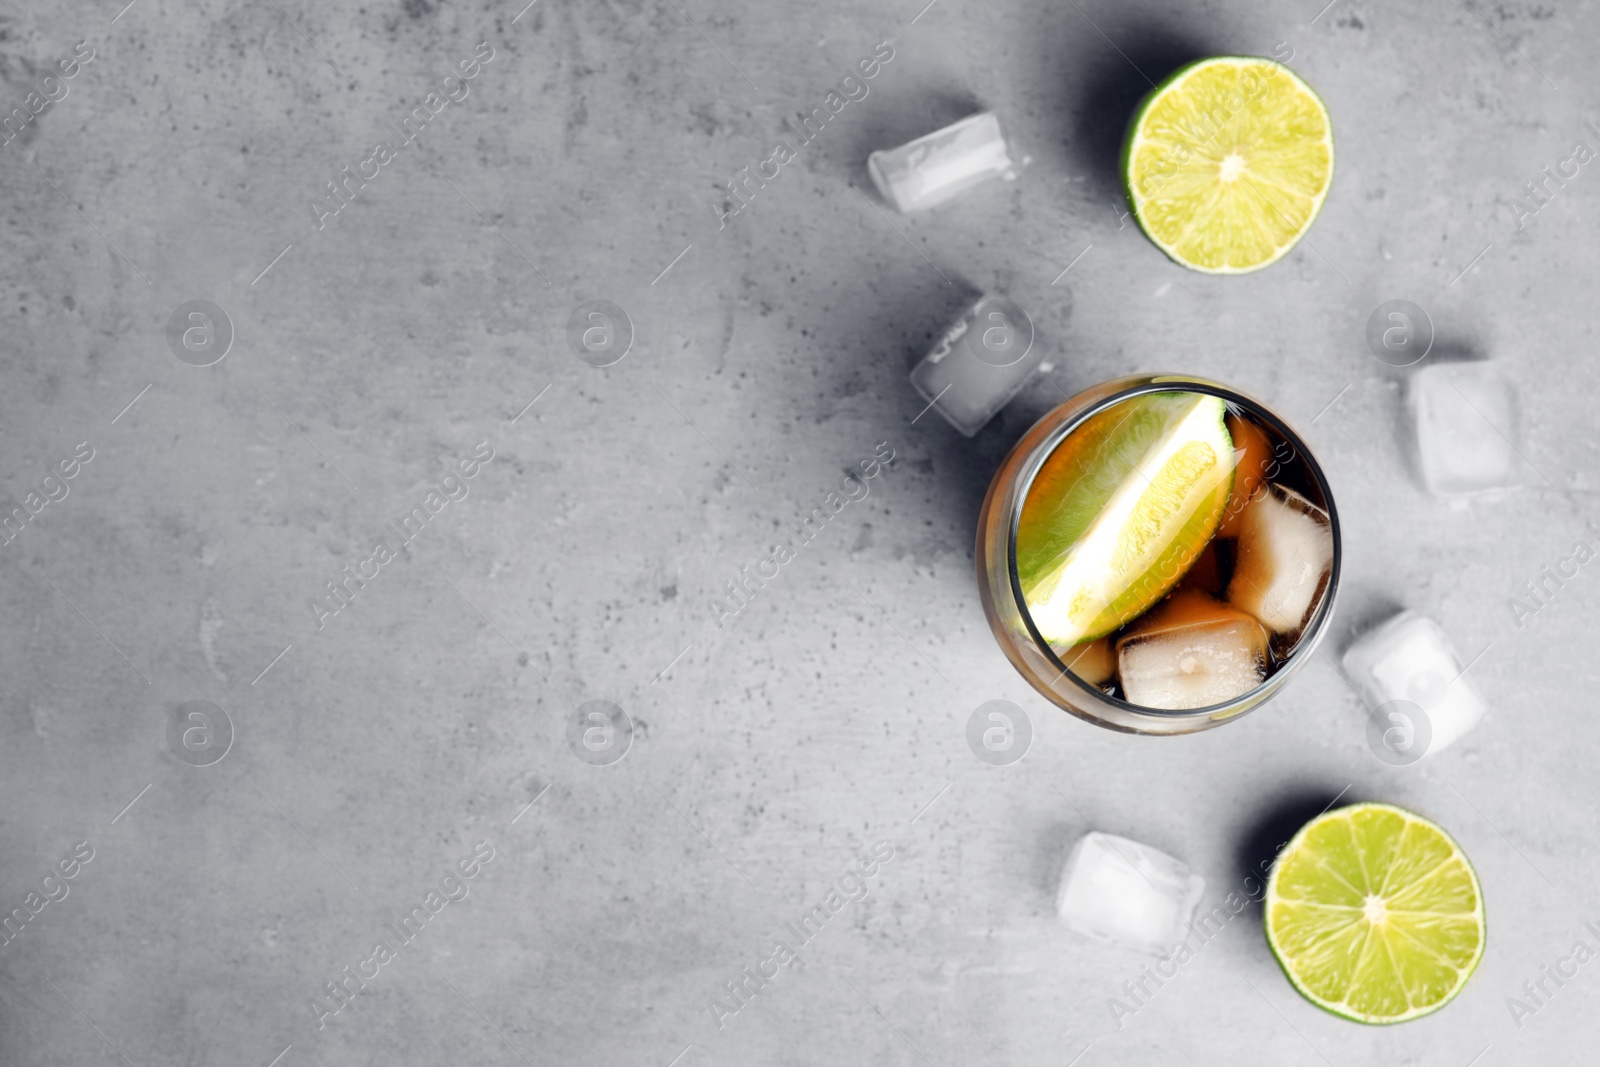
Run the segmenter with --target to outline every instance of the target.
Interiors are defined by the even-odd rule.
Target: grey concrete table
[[[1588,565],[1529,619],[1507,603],[1594,530],[1597,450],[1593,319],[1600,178],[1586,165],[1537,203],[1525,188],[1597,135],[1595,4],[1147,3],[743,3],[738,0],[501,3],[103,2],[13,7],[0,24],[4,110],[41,111],[5,144],[3,481],[7,499],[40,503],[0,549],[4,666],[0,910],[25,916],[0,952],[0,1062],[7,1064],[886,1064],[1223,1062],[1445,1065],[1572,1062],[1597,1039],[1597,963],[1512,1010],[1595,927],[1596,576]],[[1273,705],[1221,731],[1168,741],[1116,735],[1069,718],[1028,691],[990,639],[975,592],[970,547],[979,497],[1007,445],[1062,396],[1113,375],[1163,367],[1210,375],[1262,396],[1302,426],[1331,474],[1345,521],[1348,577],[1333,647],[1398,604],[1442,620],[1493,706],[1480,730],[1435,760],[1397,769],[1372,756],[1358,699],[1322,657]],[[1368,1030],[1317,1012],[1284,982],[1247,907],[1129,1015],[1113,1010],[1150,962],[1062,929],[1051,900],[1065,847],[1092,825],[1181,855],[1208,879],[1206,910],[1223,902],[1282,831],[1337,796],[1391,800],[1433,816],[1458,836],[1483,877],[1492,937],[1480,971],[1454,1006],[1405,1027]],[[1126,220],[1113,166],[1125,116],[1147,84],[1189,57],[1226,52],[1283,56],[1324,94],[1336,122],[1339,173],[1311,239],[1266,273],[1212,280],[1170,265]],[[1400,297],[1427,309],[1437,352],[1503,359],[1522,383],[1527,485],[1506,499],[1458,509],[1425,496],[1404,460],[1404,372],[1375,360],[1363,338],[1373,308]],[[963,303],[982,288],[1003,290],[1031,312],[1053,369],[972,442],[921,411],[905,372]],[[886,214],[865,183],[865,156],[981,107],[997,108],[1027,164],[1021,174],[916,220]],[[736,613],[714,602],[882,444],[895,457]],[[991,768],[966,748],[967,716],[990,698],[1019,702],[1036,734],[1025,760]],[[634,724],[625,759],[576,759],[568,724],[589,700],[614,701]],[[611,339],[626,356],[602,368],[574,357],[568,321],[589,300],[616,304]],[[790,128],[880,48],[887,58],[804,146]],[[740,213],[726,218],[725,184],[771,157],[780,137],[796,150]],[[791,928],[833,890],[840,908],[802,944]]]

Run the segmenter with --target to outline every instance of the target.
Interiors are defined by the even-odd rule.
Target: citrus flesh
[[[1311,88],[1288,68],[1265,58],[1219,57],[1188,65],[1155,89],[1134,118],[1124,152],[1124,176],[1134,214],[1149,238],[1178,263],[1206,273],[1242,273],[1262,268],[1285,255],[1310,228],[1327,195],[1333,174],[1334,154],[1330,120],[1324,104]]]
[[[1440,827],[1412,813],[1384,804],[1362,803],[1323,814],[1302,829],[1280,855],[1268,881],[1263,909],[1268,942],[1295,988],[1315,1004],[1341,1017],[1369,1024],[1399,1023],[1440,1009],[1460,992],[1482,956],[1486,934],[1483,900],[1476,874],[1455,842]]]
[[[1164,392],[1136,395],[1096,413],[1069,434],[1045,460],[1030,487],[1020,515],[1015,545],[1018,577],[1029,613],[1043,638],[1058,650],[1108,635],[1158,602],[1182,577],[1215,534],[1232,487],[1235,455],[1224,420],[1227,407],[1220,398],[1200,393]]]

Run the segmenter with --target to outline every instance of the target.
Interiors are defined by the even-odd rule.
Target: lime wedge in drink
[[[1266,887],[1264,918],[1268,942],[1295,988],[1316,1005],[1344,1018],[1371,1024],[1397,1023],[1435,1012],[1458,994],[1481,959],[1486,937],[1484,906],[1477,876],[1456,843],[1438,826],[1412,813],[1384,804],[1362,803],[1323,814],[1302,828],[1279,856]]]
[[[1157,86],[1134,116],[1124,149],[1124,176],[1133,212],[1148,237],[1178,263],[1206,273],[1229,274],[1257,270],[1284,256],[1310,228],[1326,197],[1333,174],[1334,151],[1329,114],[1316,92],[1285,66],[1264,58],[1216,57],[1188,65]]]
[[[1224,420],[1226,407],[1220,398],[1202,393],[1166,392],[1136,395],[1095,414],[1070,433],[1045,461],[1029,488],[1015,537],[1018,576],[1028,610],[1044,639],[1059,649],[1107,635],[1147,610],[1181,579],[1217,530],[1233,481],[1235,456]]]

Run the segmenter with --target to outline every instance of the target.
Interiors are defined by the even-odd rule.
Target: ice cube
[[[1434,363],[1416,372],[1411,381],[1410,398],[1416,437],[1417,457],[1423,481],[1429,490],[1441,495],[1465,495],[1507,487],[1517,483],[1520,471],[1518,448],[1519,422],[1515,388],[1498,364],[1491,362]]]
[[[1465,673],[1449,637],[1435,621],[1407,609],[1362,635],[1343,656],[1344,672],[1374,713],[1395,701],[1406,701],[1420,709],[1426,723],[1399,723],[1410,729],[1408,744],[1427,742],[1418,757],[1442,750],[1475,728],[1486,712],[1486,706],[1474,683]],[[1401,706],[1400,712],[1410,718],[1409,710]]]
[[[1254,617],[1193,590],[1178,591],[1134,624],[1133,629],[1118,642],[1119,675],[1126,701],[1145,707],[1172,710],[1206,707],[1227,702],[1254,689],[1264,679],[1268,636]]]
[[[1058,893],[1057,910],[1064,924],[1078,933],[1130,949],[1164,957],[1185,937],[1205,888],[1204,880],[1178,859],[1127,838],[1091,831],[1076,843],[1065,864]]]
[[[972,305],[910,373],[912,384],[930,405],[966,437],[974,436],[1007,402],[1020,392],[1041,361],[1042,351],[1034,352],[1032,322],[1025,312],[1006,297],[990,293]]]
[[[1333,537],[1327,513],[1294,491],[1274,484],[1258,490],[1243,514],[1234,571],[1227,593],[1228,601],[1252,614],[1274,634],[1296,635],[1305,626],[1332,569]]]
[[[882,197],[902,214],[930,208],[991,177],[1015,175],[997,117],[991,112],[982,112],[891,150],[874,151],[868,158],[868,172]]]

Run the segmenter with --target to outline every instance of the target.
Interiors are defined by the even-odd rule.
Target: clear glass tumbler
[[[1325,475],[1300,436],[1283,419],[1254,398],[1217,383],[1183,375],[1153,373],[1108,381],[1078,394],[1040,419],[1012,449],[992,480],[980,516],[976,547],[977,576],[986,616],[1004,652],[1024,678],[1052,703],[1083,719],[1111,729],[1139,734],[1180,734],[1212,728],[1254,709],[1279,691],[1316,650],[1335,608],[1342,558],[1339,520]],[[1274,440],[1273,453],[1293,468],[1301,493],[1274,489],[1281,509],[1290,498],[1304,505],[1313,501],[1323,548],[1331,534],[1331,559],[1297,629],[1288,637],[1280,633],[1261,643],[1261,680],[1254,687],[1209,706],[1167,709],[1128,702],[1118,683],[1094,684],[1063,663],[1062,648],[1044,639],[1025,599],[1017,561],[1018,528],[1030,490],[1046,461],[1079,428],[1107,425],[1093,417],[1130,399],[1150,394],[1201,394],[1221,400],[1231,419],[1243,418],[1265,431],[1260,440]],[[1259,485],[1278,479],[1276,460],[1264,477],[1254,474]],[[1237,443],[1235,475],[1244,470],[1246,452]],[[1219,543],[1216,553],[1238,552],[1238,541]],[[1253,605],[1256,613],[1271,622],[1272,611],[1261,609],[1265,594]],[[1243,614],[1218,602],[1215,608],[1245,618]],[[1103,432],[1095,442],[1102,455],[1106,448]],[[1230,508],[1238,507],[1236,487],[1229,499]],[[1210,399],[1195,402],[1215,406]],[[1258,559],[1264,552],[1251,548]]]

